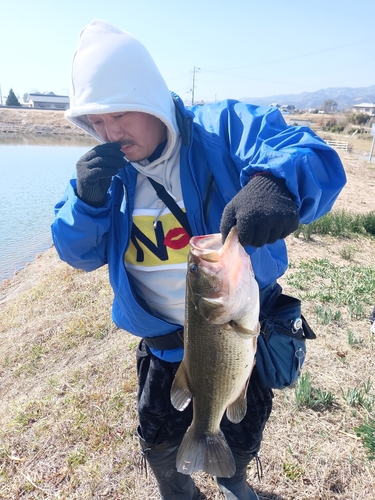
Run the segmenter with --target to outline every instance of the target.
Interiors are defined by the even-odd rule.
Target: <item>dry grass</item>
[[[88,135],[79,128],[68,121],[64,115],[64,111],[54,110],[38,110],[27,108],[0,108],[0,141],[5,140],[8,144],[13,135],[22,135],[27,134],[37,139],[48,136],[58,136],[66,139],[74,137],[83,138],[87,139]]]
[[[368,159],[371,151],[373,137],[369,133],[357,134],[353,135],[353,132],[348,132],[336,133],[321,130],[322,124],[333,119],[339,124],[345,123],[347,119],[347,113],[340,113],[328,114],[313,114],[309,113],[293,115],[287,115],[287,119],[288,123],[292,124],[296,121],[301,120],[306,120],[311,122],[311,128],[313,128],[319,136],[325,140],[331,140],[348,142],[348,145],[351,152],[356,154],[363,155],[366,160]],[[358,125],[353,124],[353,126],[348,128],[358,128]]]
[[[0,287],[0,399],[0,498],[5,500],[26,499],[116,499],[151,500],[159,498],[153,477],[142,472],[138,444],[134,434],[137,423],[135,358],[136,338],[114,327],[110,318],[112,296],[105,268],[87,274],[71,269],[59,260],[52,248]],[[371,411],[360,405],[350,406],[343,395],[369,381],[374,385],[374,338],[370,331],[368,319],[375,297],[371,295],[362,299],[364,314],[352,318],[344,304],[335,306],[341,316],[324,325],[319,318],[316,307],[335,308],[332,304],[310,297],[304,298],[304,312],[319,337],[308,344],[308,357],[302,372],[310,374],[313,387],[332,394],[335,402],[314,410],[308,407],[297,407],[295,390],[275,391],[274,411],[266,428],[261,454],[264,475],[262,482],[257,480],[255,465],[249,467],[248,478],[262,499],[287,500],[369,500],[375,497],[375,466],[366,456],[366,450],[354,430]],[[374,273],[375,251],[374,239],[362,237],[347,239],[314,236],[311,241],[289,236],[288,244],[292,266],[282,281],[285,291],[301,296],[319,289],[321,279],[312,279],[307,288],[299,288],[298,280],[290,281],[298,273],[300,264],[316,259],[328,259],[332,266],[368,268],[369,272]],[[363,213],[375,210],[375,168],[349,154],[343,157],[348,176],[348,183],[336,206]],[[196,483],[209,500],[222,499],[210,477],[203,473],[195,475]],[[352,331],[358,343],[348,342],[348,330]],[[375,390],[373,386],[368,395],[375,400]],[[342,251],[349,246],[353,250],[349,253]]]

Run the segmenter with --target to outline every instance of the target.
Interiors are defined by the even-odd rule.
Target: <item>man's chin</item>
[[[137,152],[137,146],[132,144],[130,145],[121,147],[121,151],[123,152],[126,159],[130,162],[137,162],[147,158],[147,155],[145,158],[144,155],[138,150]]]
[[[146,158],[142,156],[132,155],[125,155],[126,160],[129,162],[142,162],[142,161],[147,159],[147,156]]]

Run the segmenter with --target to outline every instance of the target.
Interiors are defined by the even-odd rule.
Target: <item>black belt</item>
[[[184,347],[183,333],[183,329],[162,336],[143,338],[148,347],[159,350],[168,350],[180,348]]]

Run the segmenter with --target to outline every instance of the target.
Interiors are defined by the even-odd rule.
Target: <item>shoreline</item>
[[[53,267],[59,263],[64,263],[59,258],[53,243],[51,246],[44,250],[35,254],[35,258],[26,263],[23,267],[18,270],[15,270],[13,275],[0,281],[0,305],[3,304],[25,290],[36,284],[47,271],[52,271]]]
[[[23,135],[23,134],[42,137],[49,136],[53,137],[58,136],[90,138],[91,136],[81,129],[66,119],[63,110],[48,110],[25,108],[6,108],[0,108],[0,138],[7,138],[16,135]]]
[[[52,248],[55,248],[51,237],[51,241],[47,244],[40,245],[39,249],[32,254],[30,253],[26,259],[22,263],[19,263],[19,266],[11,266],[11,269],[6,273],[9,275],[0,276],[0,290],[2,289],[3,285],[15,278],[19,274],[23,272],[26,268],[32,264]],[[0,303],[1,301],[1,293],[0,295]]]

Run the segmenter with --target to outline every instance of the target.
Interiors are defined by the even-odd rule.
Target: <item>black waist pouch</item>
[[[301,300],[281,293],[280,295],[263,309],[260,314],[261,331],[258,339],[256,357],[256,364],[260,379],[268,387],[274,389],[282,389],[293,386],[300,374],[306,355],[306,339],[314,339],[316,336],[301,313]]]

